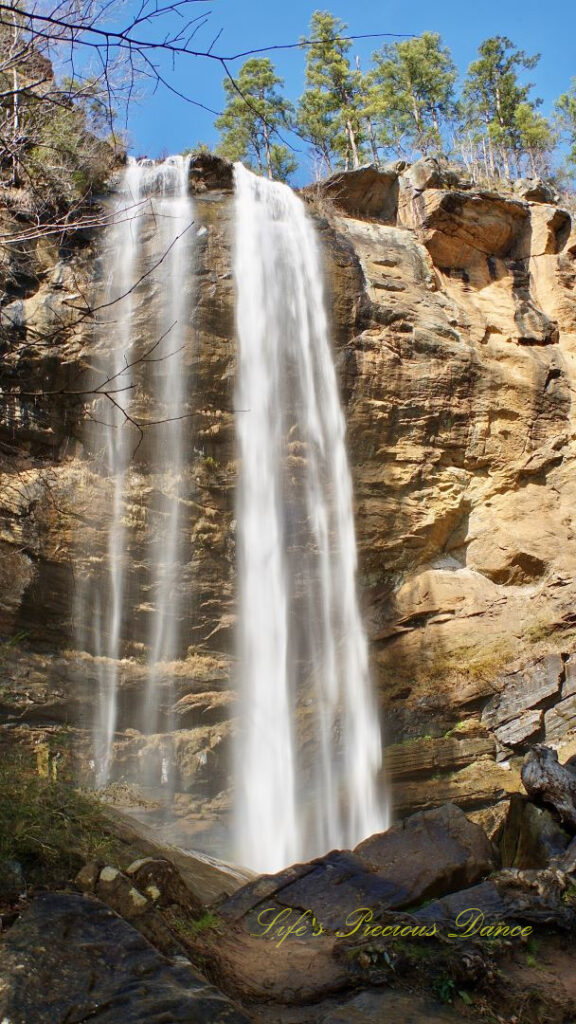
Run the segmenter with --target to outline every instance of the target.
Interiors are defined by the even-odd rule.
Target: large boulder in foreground
[[[366,864],[370,870],[375,871],[410,894],[409,902],[416,902],[469,886],[497,866],[495,850],[480,826],[472,823],[460,809],[451,803],[412,815],[384,833],[373,836],[359,844],[354,851]]]
[[[231,922],[243,920],[252,931],[257,931],[259,921],[269,920],[274,908],[279,912],[284,908],[308,910],[327,931],[337,931],[345,926],[347,917],[361,907],[377,907],[381,910],[409,907],[422,901],[470,886],[497,867],[497,853],[481,828],[468,820],[456,805],[447,804],[442,807],[414,814],[389,830],[365,840],[353,851],[334,851],[309,863],[290,867],[275,875],[263,876],[239,890],[219,908],[219,912]]]
[[[235,1008],[234,1004],[188,965],[175,965],[156,951],[137,931],[95,899],[67,893],[49,893],[37,897],[5,937],[1,947],[2,983],[0,990],[0,1019],[16,1024],[60,1024],[93,1020],[101,1024],[159,1024],[184,1022],[202,1024],[247,1024],[248,1018]]]

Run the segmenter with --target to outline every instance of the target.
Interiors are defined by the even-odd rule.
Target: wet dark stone
[[[157,952],[137,931],[98,901],[90,897],[65,893],[48,893],[37,897],[5,937],[1,947],[2,985],[0,992],[0,1018],[15,1024],[79,1024],[85,1020],[99,1024],[171,1024],[247,1024],[248,1019],[232,1002],[186,964],[175,964]]]

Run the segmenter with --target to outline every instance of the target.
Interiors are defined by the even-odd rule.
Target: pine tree
[[[511,40],[502,36],[495,36],[484,41],[479,48],[479,58],[470,65],[463,91],[463,101],[464,128],[473,144],[480,153],[486,174],[492,177],[499,175],[511,178],[513,170],[519,172],[519,163],[523,150],[523,135],[517,116],[521,107],[520,121],[527,125],[528,111],[534,113],[541,101],[529,99],[531,84],[521,85],[518,78],[519,71],[533,69],[540,59],[539,55],[529,56],[523,51],[515,48]]]
[[[325,94],[319,89],[311,89],[305,91],[300,100],[297,115],[297,125],[304,138],[311,143],[314,160],[319,175],[332,173],[334,156],[338,146],[338,138],[339,126],[334,114],[334,110],[328,107]]]
[[[298,124],[302,132],[311,143],[315,155],[329,173],[335,161],[342,162],[346,168],[359,166],[362,153],[361,111],[362,97],[361,87],[362,77],[359,71],[352,67],[347,56],[351,43],[344,38],[348,26],[328,12],[317,11],[312,14],[308,39],[301,42],[307,44],[306,77],[307,88],[301,98],[298,113]]]
[[[535,177],[550,173],[550,159],[552,151],[556,143],[556,136],[548,120],[542,115],[537,112],[532,104],[524,102],[517,107],[515,114],[515,122],[518,133],[521,152],[520,165],[521,168],[523,155],[528,173]]]
[[[568,157],[568,161],[576,171],[576,78],[574,78],[568,91],[560,96],[555,105],[555,113],[558,126],[563,133],[565,133],[570,148]]]
[[[288,125],[293,113],[293,107],[278,91],[284,84],[282,79],[277,76],[273,65],[268,58],[251,58],[243,65],[234,84],[230,79],[226,78],[223,83],[227,98],[225,109],[214,123],[222,138],[218,151],[228,159],[242,161],[260,173],[286,181],[297,165],[288,148],[279,142],[276,134],[279,129]]]
[[[448,48],[444,47],[439,33],[426,32],[417,38],[385,45],[373,55],[374,68],[367,78],[369,84],[366,111],[376,128],[377,143],[385,149],[392,149],[399,155],[413,156],[417,153],[425,154],[443,148],[443,128],[455,113],[454,94],[457,71]]]

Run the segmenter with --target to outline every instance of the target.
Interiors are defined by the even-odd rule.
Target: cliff
[[[341,174],[304,192],[321,234],[355,489],[361,596],[370,634],[374,676],[381,704],[397,813],[454,801],[484,820],[519,786],[518,759],[538,739],[557,744],[565,757],[576,751],[572,736],[576,710],[575,540],[572,525],[576,475],[572,402],[576,340],[576,238],[569,218],[547,188],[532,181],[508,195],[480,191],[434,162]],[[94,289],[98,231],[56,241],[36,240],[8,249],[2,267],[2,369],[0,597],[2,743],[18,741],[87,775],[85,735],[99,667],[79,646],[72,624],[77,580],[104,569],[108,496],[100,491],[85,455],[85,422],[90,410],[90,368],[94,360],[93,317],[77,315]],[[232,195],[229,169],[211,159],[192,164],[191,187],[196,196],[197,258],[192,285],[198,300],[188,351],[193,375],[190,475],[195,496],[187,508],[188,555],[182,571],[184,649],[165,675],[176,679],[176,805],[187,833],[216,826],[227,801],[228,743],[232,721],[235,602],[234,489],[236,477],[234,419],[234,299],[231,272]],[[120,734],[116,754],[117,774],[158,754],[159,737],[144,737],[131,727],[146,675],[145,640],[150,601],[133,600],[121,665]],[[130,530],[131,594],[142,593],[144,530],[162,501],[148,472],[145,429],[126,515]],[[140,353],[148,346],[147,311],[155,296],[153,276],[139,299]],[[142,407],[143,423],[154,411]]]

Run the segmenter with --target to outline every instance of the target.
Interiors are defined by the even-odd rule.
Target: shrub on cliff
[[[27,210],[42,222],[82,204],[100,189],[117,160],[119,147],[111,130],[114,116],[102,84],[90,77],[78,82],[72,79],[57,81],[51,61],[40,50],[41,42],[24,29],[15,11],[12,25],[0,22],[0,182],[7,202]],[[25,193],[24,197],[15,195],[14,190]]]
[[[27,883],[55,886],[66,884],[88,859],[109,858],[113,844],[105,819],[96,801],[55,777],[51,768],[41,776],[22,755],[4,752],[0,769],[0,863],[14,862],[20,865]]]

